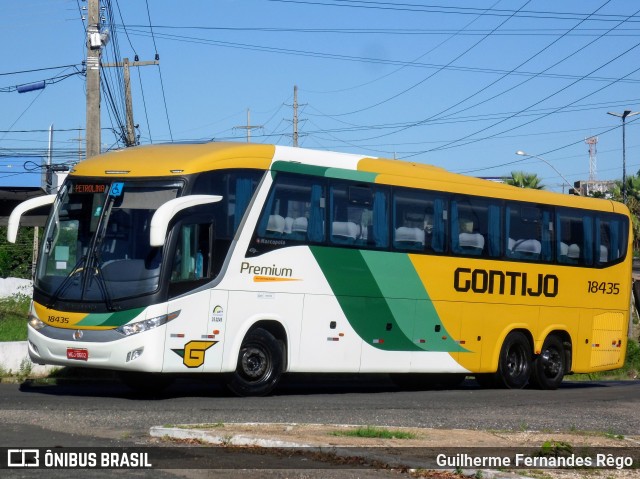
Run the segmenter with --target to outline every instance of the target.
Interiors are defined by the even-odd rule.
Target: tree
[[[640,202],[640,170],[634,175],[628,175],[626,178],[626,187],[627,199],[634,198]],[[612,196],[614,200],[622,202],[622,180],[617,180],[611,192]]]
[[[9,277],[16,277],[20,278],[31,279],[32,265],[34,228],[21,227],[18,231],[17,242],[13,244],[6,241],[7,227],[0,227],[0,277],[4,278]]]
[[[626,204],[631,213],[632,225],[632,233],[634,237],[633,245],[634,253],[637,254],[640,250],[640,170],[634,175],[628,175],[626,178],[626,186],[627,200]],[[622,180],[617,180],[611,192],[612,198],[613,200],[621,202],[623,201],[622,189]]]
[[[544,189],[544,185],[541,184],[541,181],[535,173],[528,173],[521,171],[511,171],[511,177],[506,179],[506,183],[510,185],[522,188],[539,189]]]

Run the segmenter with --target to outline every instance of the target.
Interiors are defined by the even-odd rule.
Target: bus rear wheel
[[[557,336],[551,335],[545,339],[541,352],[534,361],[532,370],[531,381],[534,386],[540,389],[547,390],[554,390],[558,388],[563,379],[566,367],[566,357],[564,348],[561,340]]]
[[[275,389],[282,375],[283,369],[283,345],[268,331],[260,327],[249,332],[244,339],[239,352],[236,371],[230,375],[226,385],[230,391],[239,396],[262,396],[267,395]]]
[[[523,388],[528,384],[531,374],[532,364],[531,359],[532,355],[531,346],[526,336],[520,332],[516,331],[509,334],[506,338],[501,349],[496,376],[496,381],[498,385],[511,389],[519,389]]]

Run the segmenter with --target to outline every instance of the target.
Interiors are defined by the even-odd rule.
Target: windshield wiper
[[[72,279],[76,274],[81,273],[84,269],[83,264],[84,266],[87,259],[87,255],[83,255],[77,262],[65,278],[54,292],[50,299],[46,304],[47,308],[52,309],[57,302],[60,296],[64,293],[71,283]]]
[[[116,310],[108,290],[107,284],[103,276],[101,266],[100,250],[106,232],[106,228],[110,215],[112,206],[115,198],[109,194],[106,199],[102,214],[98,223],[94,237],[90,245],[90,261],[87,261],[87,268],[91,270],[95,269],[95,275],[86,274],[84,278],[82,292],[82,298],[90,285],[93,276],[97,277],[96,282],[107,307],[110,312]]]
[[[105,301],[106,306],[109,311],[115,311],[115,307],[108,289],[107,283],[103,276],[101,264],[101,259],[99,253],[99,249],[102,242],[100,239],[96,244],[95,248],[93,252],[93,263],[92,268],[95,268],[95,273],[94,275],[102,296]]]

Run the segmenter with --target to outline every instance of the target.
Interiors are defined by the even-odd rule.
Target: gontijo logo
[[[301,280],[293,277],[293,268],[281,267],[276,265],[268,266],[255,266],[246,261],[241,263],[240,273],[243,274],[254,275],[253,280],[255,282],[265,282],[288,281],[299,281]]]
[[[559,289],[559,278],[552,274],[529,274],[525,272],[492,270],[474,269],[459,267],[454,272],[454,289],[459,292],[469,292],[485,294],[493,294],[517,296],[538,296],[553,297],[557,296]]]

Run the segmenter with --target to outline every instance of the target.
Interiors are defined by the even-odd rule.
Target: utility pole
[[[597,164],[597,148],[598,136],[585,138],[585,142],[588,146],[589,156],[589,179],[587,183],[587,190],[586,192],[587,196],[591,194],[596,186]]]
[[[135,136],[135,126],[133,118],[133,111],[131,90],[130,81],[130,67],[136,67],[152,65],[158,65],[160,61],[139,61],[136,56],[135,60],[131,63],[128,58],[124,58],[123,62],[111,63],[105,63],[101,66],[106,68],[113,67],[123,68],[123,72],[125,93],[126,123],[126,131],[124,136],[126,147],[136,146],[137,142]]]
[[[123,61],[125,95],[126,117],[126,146],[133,146],[136,144],[135,133],[135,129],[133,119],[133,111],[130,81],[130,71],[128,58],[124,58]]]
[[[298,147],[298,108],[297,95],[298,89],[297,85],[294,85],[294,92],[293,115],[293,147]]]
[[[292,141],[293,147],[299,147],[299,118],[298,114],[299,106],[302,106],[298,102],[297,93],[298,95],[298,89],[297,85],[294,85],[294,90],[293,105],[287,105],[293,107],[293,118],[292,122],[293,128]],[[289,119],[285,121],[290,121]]]
[[[51,124],[49,128],[48,148],[46,168],[45,177],[45,188],[47,194],[51,194],[53,182],[52,175],[53,139],[53,124]]]
[[[626,204],[627,200],[626,172],[626,145],[625,132],[626,118],[632,116],[640,114],[640,112],[633,112],[630,110],[625,110],[621,113],[611,112],[606,112],[610,115],[615,116],[621,118],[622,122],[622,189],[623,203]]]
[[[236,126],[233,128],[238,129],[246,129],[247,133],[247,143],[250,143],[251,135],[251,131],[252,129],[263,128],[263,125],[251,125],[250,118],[250,109],[247,109],[247,125],[245,126]]]
[[[77,142],[78,144],[78,152],[77,150],[78,158],[78,162],[82,161],[82,145],[84,141],[82,137],[82,129],[81,125],[78,129],[78,137],[73,139],[68,140],[68,141],[73,142]]]
[[[88,158],[100,154],[101,148],[100,100],[100,58],[102,42],[100,36],[100,31],[99,0],[88,0],[87,37],[86,78],[86,157]]]

